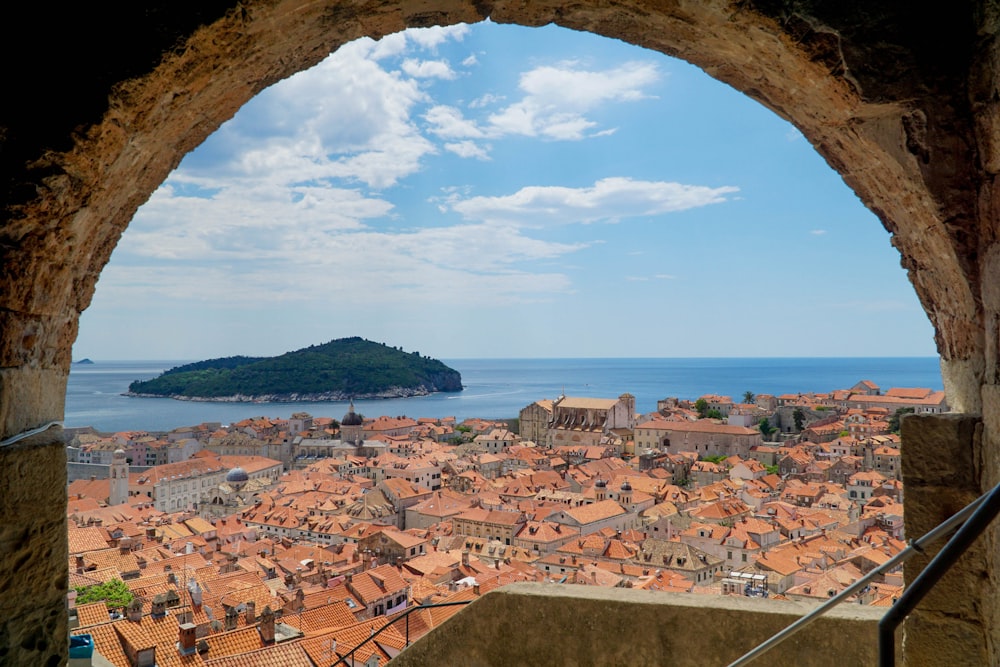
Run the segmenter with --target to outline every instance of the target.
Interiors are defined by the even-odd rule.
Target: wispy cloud
[[[810,235],[821,236],[827,234],[827,231],[822,229],[815,229],[810,231]]]
[[[515,134],[557,140],[578,140],[587,136],[587,131],[597,126],[597,122],[587,117],[586,113],[600,104],[611,102],[632,102],[649,98],[646,88],[659,80],[660,75],[656,65],[650,62],[632,62],[605,71],[592,71],[581,68],[578,63],[570,61],[565,63],[538,67],[521,75],[519,87],[525,95],[521,100],[489,116],[489,132],[496,135]]]
[[[468,32],[467,25],[402,32],[378,41],[363,39],[344,46],[320,64],[261,93],[176,171],[140,210],[118,248],[119,262],[102,277],[102,292],[125,293],[130,300],[182,299],[230,304],[328,299],[420,303],[447,292],[451,303],[535,301],[574,291],[564,258],[600,241],[577,242],[540,238],[531,230],[541,225],[616,221],[660,214],[721,202],[738,190],[616,177],[600,179],[590,187],[528,186],[498,197],[473,196],[471,186],[447,187],[435,203],[443,215],[437,226],[421,228],[396,206],[395,191],[424,169],[430,156],[450,155],[487,162],[494,144],[511,135],[576,141],[588,134],[613,134],[587,115],[603,105],[649,99],[648,88],[661,77],[655,64],[636,62],[596,71],[572,61],[536,67],[522,74],[516,91],[485,92],[466,104],[456,100],[441,103],[433,97],[434,84],[461,75],[437,50],[450,41],[462,41]],[[539,263],[556,261],[560,271],[539,268]],[[143,266],[142,278],[122,267]],[[466,58],[461,67],[477,65],[476,58]]]
[[[728,195],[738,191],[737,187],[725,186],[715,188],[669,182],[645,181],[621,177],[612,177],[599,180],[591,187],[575,188],[560,186],[529,186],[507,196],[462,198],[453,194],[449,202],[450,208],[469,220],[500,221],[530,226],[554,223],[572,223],[613,222],[628,218],[654,216],[724,202]]]
[[[410,58],[403,61],[401,68],[403,72],[415,78],[435,78],[451,80],[456,78],[456,73],[446,60],[426,60],[422,61]]]

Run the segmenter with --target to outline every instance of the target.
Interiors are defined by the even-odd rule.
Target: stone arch
[[[1000,291],[991,279],[1000,269],[998,198],[992,185],[1000,163],[995,36],[999,20],[995,12],[974,2],[925,16],[899,3],[857,7],[819,0],[706,2],[518,0],[390,0],[380,3],[292,0],[214,0],[195,9],[164,2],[111,10],[80,6],[53,13],[40,4],[7,24],[24,26],[25,39],[48,46],[47,56],[66,68],[65,78],[44,58],[26,63],[13,40],[5,40],[5,62],[19,62],[7,92],[20,102],[0,114],[0,199],[5,213],[0,242],[0,439],[62,418],[70,356],[80,313],[89,305],[99,275],[132,215],[184,156],[264,87],[320,61],[334,48],[362,36],[378,37],[407,28],[485,20],[531,26],[553,23],[622,40],[686,60],[754,98],[795,124],[887,228],[933,325],[950,402],[958,411],[983,418],[987,445],[1000,435]],[[65,655],[65,541],[63,449],[52,431],[0,450],[4,515],[0,544],[12,545],[0,559],[0,581],[10,601],[33,600],[39,609],[6,614],[1,633],[19,653],[8,659],[39,665]],[[975,441],[974,482],[999,479],[997,465]],[[16,579],[52,582],[48,595],[17,593]],[[33,562],[31,576],[22,576],[25,562]],[[91,70],[72,72],[77,62]]]

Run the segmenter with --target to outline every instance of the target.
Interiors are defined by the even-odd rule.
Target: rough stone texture
[[[89,305],[99,275],[134,212],[188,152],[264,87],[316,63],[337,46],[362,36],[378,37],[409,27],[482,20],[533,26],[551,23],[605,35],[686,59],[792,121],[884,224],[934,328],[950,405],[959,412],[983,417],[982,436],[972,442],[973,473],[982,487],[1000,481],[1000,247],[1000,91],[999,6],[990,0],[963,0],[928,6],[902,2],[843,3],[837,0],[471,0],[209,0],[193,4],[152,0],[131,5],[66,5],[55,11],[44,3],[8,3],[1,24],[17,34],[0,41],[4,62],[15,63],[5,75],[5,99],[17,101],[0,108],[0,438],[58,417],[79,313]],[[1000,550],[989,548],[988,585],[979,592],[988,661],[1000,665],[1000,605],[992,603]],[[28,513],[5,520],[31,532],[37,518]],[[933,484],[907,492],[909,502],[942,489]],[[26,53],[22,44],[41,45]]]
[[[0,665],[57,665],[65,662],[68,651],[68,631],[66,609],[68,546],[65,508],[66,496],[65,449],[59,428],[55,429],[0,450],[0,513],[5,519],[0,526],[0,609]]]
[[[57,369],[10,368],[0,370],[0,436],[5,437],[27,431],[53,421],[62,421],[64,410],[67,372]]]
[[[392,664],[402,667],[423,665],[474,667],[519,665],[612,666],[668,665],[697,667],[728,664],[813,609],[815,604],[721,597],[551,584],[516,584],[488,593],[394,659]],[[839,607],[759,658],[757,664],[809,667],[877,664],[878,609],[854,605]]]
[[[973,416],[953,415],[909,415],[902,420],[903,451],[902,470],[906,498],[905,529],[910,539],[922,536],[985,492],[976,455],[980,450],[981,421]],[[928,594],[904,624],[905,665],[923,665],[990,664],[991,638],[987,629],[995,609],[993,589],[989,584],[995,557],[991,548],[996,531],[992,530],[978,539]],[[946,543],[945,539],[927,549],[926,555],[916,555],[904,564],[904,579],[911,582]]]

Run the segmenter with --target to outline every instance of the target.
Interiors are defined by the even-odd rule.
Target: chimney
[[[255,602],[252,600],[246,602],[245,619],[246,624],[249,625],[256,623]]]
[[[195,612],[200,612],[202,605],[202,592],[197,581],[194,581],[192,586],[190,588],[190,597],[192,606]]]
[[[468,549],[464,549],[461,555],[462,559],[461,562],[464,567],[470,567],[470,553]]]
[[[275,618],[274,613],[269,606],[265,606],[260,619],[259,628],[260,635],[262,640],[265,645],[273,644],[275,640]]]
[[[141,598],[134,598],[129,604],[126,611],[127,619],[133,622],[141,622],[143,611],[143,603]]]
[[[193,654],[196,649],[196,626],[189,622],[179,625],[179,629],[178,650],[181,656],[188,656]]]
[[[234,607],[230,607],[226,609],[224,628],[227,631],[231,631],[236,629],[238,617],[238,613]]]
[[[162,618],[166,616],[166,599],[164,595],[158,595],[153,598],[150,616],[154,618]]]
[[[185,554],[192,554],[194,551],[193,543],[189,541],[185,543]]]

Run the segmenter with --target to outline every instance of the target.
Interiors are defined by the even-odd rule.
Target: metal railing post
[[[989,525],[1000,511],[1000,485],[997,485],[986,497],[973,514],[932,560],[906,588],[893,606],[879,622],[879,663],[881,667],[895,667],[895,631],[897,627]]]
[[[924,547],[940,539],[968,520],[983,507],[988,499],[994,501],[993,495],[1000,491],[1000,483],[994,489],[981,496],[918,539],[912,541],[905,549],[846,588],[840,593],[742,656],[727,667],[742,667],[798,632],[834,607],[843,602],[877,576],[886,573],[916,554],[924,551]]]

